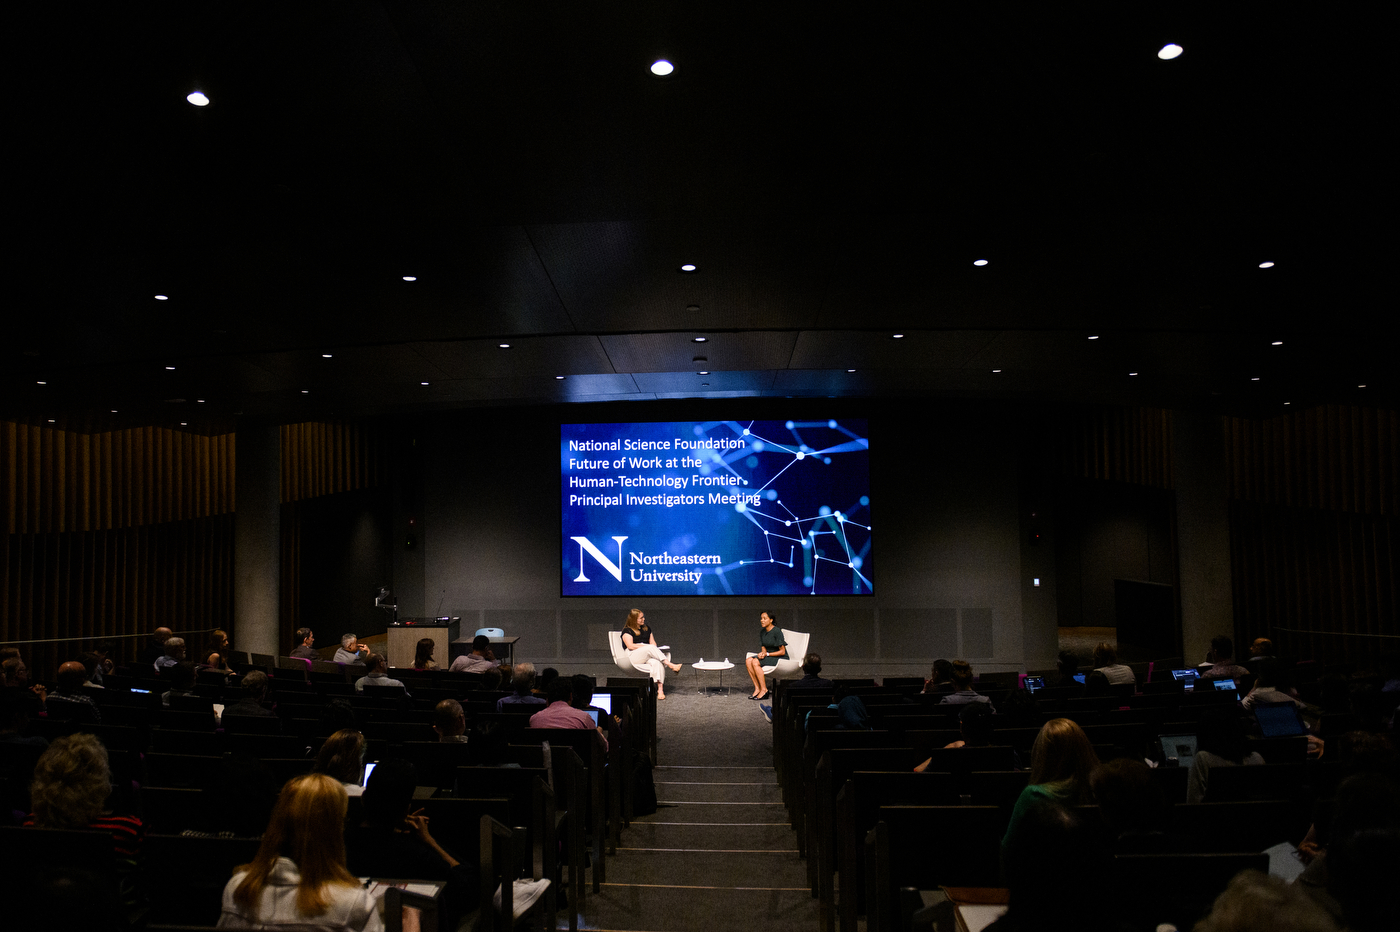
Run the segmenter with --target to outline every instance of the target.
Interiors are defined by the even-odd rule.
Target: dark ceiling
[[[1264,417],[1313,403],[1394,404],[1393,221],[1393,73],[1375,3],[1326,14],[1305,5],[1025,4],[490,3],[281,2],[32,4],[11,15],[11,215],[16,227],[0,416],[82,429],[184,422],[207,431],[243,416],[290,421],[507,404],[747,396],[1010,399],[1163,405]],[[663,56],[678,70],[659,79],[647,67]],[[1186,48],[1173,62],[1155,55],[1169,41]],[[196,87],[213,99],[204,109],[184,101]]]

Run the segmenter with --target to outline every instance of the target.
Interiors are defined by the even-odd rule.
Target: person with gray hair
[[[534,664],[527,662],[516,663],[513,669],[511,683],[514,693],[498,700],[496,706],[498,712],[508,711],[506,707],[514,705],[541,706],[547,704],[543,698],[534,696],[532,692],[536,677]]]
[[[341,639],[341,646],[336,652],[333,658],[334,663],[351,664],[362,662],[363,656],[371,652],[367,645],[359,643],[356,635],[352,633],[345,633]]]
[[[154,661],[153,667],[157,673],[161,673],[185,659],[184,655],[186,644],[183,638],[173,636],[166,639],[164,643],[165,653]]]

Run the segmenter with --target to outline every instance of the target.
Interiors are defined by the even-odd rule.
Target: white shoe
[[[513,914],[515,919],[519,919],[538,901],[550,884],[550,879],[530,880],[518,879],[513,882]],[[499,913],[502,905],[502,891],[499,887],[494,898],[494,907]]]

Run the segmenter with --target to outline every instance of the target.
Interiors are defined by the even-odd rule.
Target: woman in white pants
[[[621,633],[621,638],[624,648],[629,651],[629,658],[635,668],[647,672],[658,685],[658,699],[665,700],[664,686],[665,672],[667,668],[675,672],[681,671],[681,665],[668,662],[666,657],[657,646],[655,636],[645,622],[645,616],[641,610],[633,609],[629,613]]]

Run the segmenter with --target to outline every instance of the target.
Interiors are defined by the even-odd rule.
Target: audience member
[[[47,689],[41,684],[30,684],[27,665],[20,657],[11,657],[3,661],[4,685],[9,688],[25,691],[32,697],[31,707],[40,712],[47,695]]]
[[[31,696],[22,690],[7,687],[0,690],[0,744],[13,745],[29,745],[44,748],[48,747],[48,740],[39,735],[29,736],[25,734],[28,724],[28,707]]]
[[[530,717],[529,728],[550,728],[591,729],[595,730],[604,748],[607,749],[607,738],[601,727],[595,726],[592,718],[586,713],[572,707],[573,684],[571,678],[559,677],[550,685],[549,702],[545,708]]]
[[[509,738],[507,730],[499,721],[488,719],[479,719],[472,725],[469,745],[470,749],[468,759],[470,766],[519,769],[521,765],[517,762],[510,759]]]
[[[943,746],[946,750],[967,747],[982,747],[991,745],[992,725],[993,716],[989,703],[968,703],[959,713],[959,722],[960,738]],[[923,773],[932,762],[932,757],[925,760],[914,768],[915,772]]]
[[[239,701],[225,707],[221,718],[226,721],[231,717],[247,716],[262,717],[276,717],[274,712],[265,705],[270,680],[265,672],[254,670],[246,674],[241,681],[242,697]]]
[[[1079,659],[1073,652],[1066,650],[1061,650],[1058,655],[1056,667],[1056,674],[1047,679],[1046,687],[1077,687],[1083,684],[1075,678],[1079,671]]]
[[[333,662],[344,664],[353,664],[361,662],[362,658],[370,652],[368,645],[359,643],[357,636],[352,633],[345,633],[341,639],[341,647],[334,653]]]
[[[1345,925],[1352,932],[1377,932],[1394,929],[1400,906],[1394,883],[1400,875],[1400,784],[1391,773],[1361,773],[1344,780],[1336,792],[1335,811],[1324,863],[1327,877],[1327,891],[1340,906]]]
[[[454,699],[444,699],[437,703],[434,714],[434,731],[438,734],[440,743],[467,743],[465,713],[460,703]]]
[[[413,669],[421,671],[431,671],[440,668],[433,658],[435,647],[435,641],[431,638],[422,638],[417,643],[415,651],[415,658],[413,664]]]
[[[1214,710],[1202,716],[1198,724],[1197,737],[1198,747],[1193,759],[1187,786],[1187,803],[1198,803],[1208,801],[1209,773],[1212,768],[1228,766],[1259,765],[1265,762],[1260,753],[1247,751],[1245,730],[1238,712],[1232,707],[1225,710]]]
[[[185,659],[185,651],[186,647],[184,638],[171,636],[166,639],[163,646],[164,650],[163,654],[154,661],[153,667],[157,673],[164,673],[168,668]]]
[[[1168,853],[1178,847],[1169,833],[1172,809],[1152,776],[1152,770],[1143,761],[1129,758],[1118,758],[1103,763],[1091,772],[1090,783],[1093,798],[1115,841],[1114,854]]]
[[[171,698],[177,696],[195,696],[194,688],[197,678],[197,667],[189,661],[183,661],[170,668],[167,678],[171,688],[162,694],[162,705],[166,708],[171,707]]]
[[[1090,776],[1098,761],[1089,740],[1080,726],[1065,717],[1049,721],[1042,727],[1032,747],[1031,768],[1027,786],[1018,797],[1002,842],[1003,859],[1011,857],[1013,848],[1020,843],[1018,835],[1022,821],[1034,808],[1047,802],[1068,806],[1087,803],[1091,797]]]
[[[1259,659],[1256,665],[1256,678],[1254,687],[1241,701],[1242,708],[1252,710],[1257,703],[1293,702],[1301,708],[1305,704],[1297,698],[1295,691],[1286,688],[1287,684],[1281,681],[1282,671],[1279,664],[1271,658]]]
[[[952,680],[955,691],[941,700],[941,704],[958,704],[974,702],[984,703],[991,707],[991,703],[989,697],[978,693],[972,689],[974,676],[971,666],[964,660],[955,660],[952,665]]]
[[[1241,680],[1251,675],[1249,670],[1235,662],[1233,656],[1233,641],[1229,636],[1219,635],[1212,639],[1210,651],[1207,656],[1208,665],[1200,674],[1200,679],[1234,679],[1239,686]]]
[[[804,674],[802,678],[793,683],[787,688],[822,689],[830,689],[834,686],[831,680],[821,677],[822,665],[822,658],[814,652],[810,652],[804,657],[801,669]]]
[[[365,657],[366,675],[355,681],[354,686],[356,692],[362,693],[366,685],[404,688],[404,684],[400,681],[389,677],[387,673],[387,659],[382,655],[371,652]],[[404,695],[408,695],[406,688]]]
[[[476,635],[473,640],[471,651],[456,658],[449,667],[449,672],[464,672],[483,673],[488,670],[496,668],[497,663],[490,649],[490,639],[485,635]]]
[[[1249,661],[1270,660],[1274,659],[1274,648],[1271,640],[1267,638],[1261,637],[1256,639],[1251,643]]]
[[[924,693],[936,693],[946,691],[952,684],[952,664],[945,659],[938,659],[933,662],[930,678],[926,680],[923,690]]]
[[[43,828],[66,829],[90,829],[109,833],[113,839],[116,875],[120,900],[128,921],[134,921],[141,913],[144,901],[140,883],[139,868],[145,826],[136,815],[114,814],[104,809],[111,790],[111,775],[107,750],[94,735],[80,733],[57,738],[37,761],[30,790],[33,811],[23,824]]]
[[[474,848],[464,862],[444,848],[429,830],[429,819],[420,811],[411,811],[417,781],[414,766],[406,761],[388,760],[376,767],[363,792],[362,821],[345,832],[347,868],[356,876],[401,877],[446,883],[441,898],[440,929],[454,930],[479,899],[479,858]]]
[[[986,928],[984,932],[1093,932],[1114,928],[1116,923],[1099,908],[1065,908],[1065,892],[1080,887],[1086,874],[1103,868],[1101,853],[1092,850],[1087,833],[1071,810],[1058,799],[1049,798],[1023,812],[1017,826],[1017,843],[1003,851],[1003,864],[1009,896],[1007,912]]]
[[[63,717],[94,724],[101,724],[102,718],[100,709],[94,700],[82,692],[87,673],[82,663],[75,661],[66,661],[58,667],[55,690],[48,695],[44,706],[50,715],[59,715]]]
[[[102,682],[103,676],[102,662],[103,658],[99,653],[92,651],[81,654],[79,660],[85,668],[86,677],[83,686],[87,688],[101,689],[105,688]]]
[[[301,928],[334,929],[340,932],[380,932],[384,927],[374,898],[345,866],[344,823],[348,805],[347,793],[334,779],[320,772],[293,778],[285,785],[254,860],[238,869],[225,888],[219,927],[237,929]]]
[[[536,677],[534,665],[528,662],[522,662],[514,665],[511,684],[514,694],[500,698],[495,706],[498,712],[504,712],[508,706],[517,705],[532,705],[539,706],[545,704],[545,700],[532,694]]]
[[[314,773],[330,775],[340,781],[348,795],[357,796],[362,794],[361,780],[365,757],[368,749],[365,739],[359,731],[341,730],[327,738],[320,751],[313,769]]]
[[[155,629],[141,650],[140,660],[147,665],[154,665],[159,659],[165,655],[165,642],[174,634],[170,628],[162,626]]]
[[[1210,913],[1194,925],[1194,932],[1338,932],[1339,928],[1325,910],[1313,901],[1299,888],[1288,884],[1280,878],[1254,870],[1245,870],[1236,875],[1216,900]]]
[[[537,675],[536,684],[534,688],[534,694],[542,698],[547,698],[549,686],[559,675],[559,671],[552,667],[547,667]]]
[[[296,644],[290,652],[289,657],[315,661],[321,660],[320,652],[314,648],[314,634],[311,628],[303,627],[298,629],[295,635]]]
[[[1093,657],[1094,671],[1102,674],[1111,685],[1136,684],[1136,676],[1128,665],[1119,663],[1115,646],[1107,642],[1101,642],[1095,647]]]
[[[480,672],[480,688],[486,692],[499,692],[504,681],[500,668],[497,666],[493,666]]]

